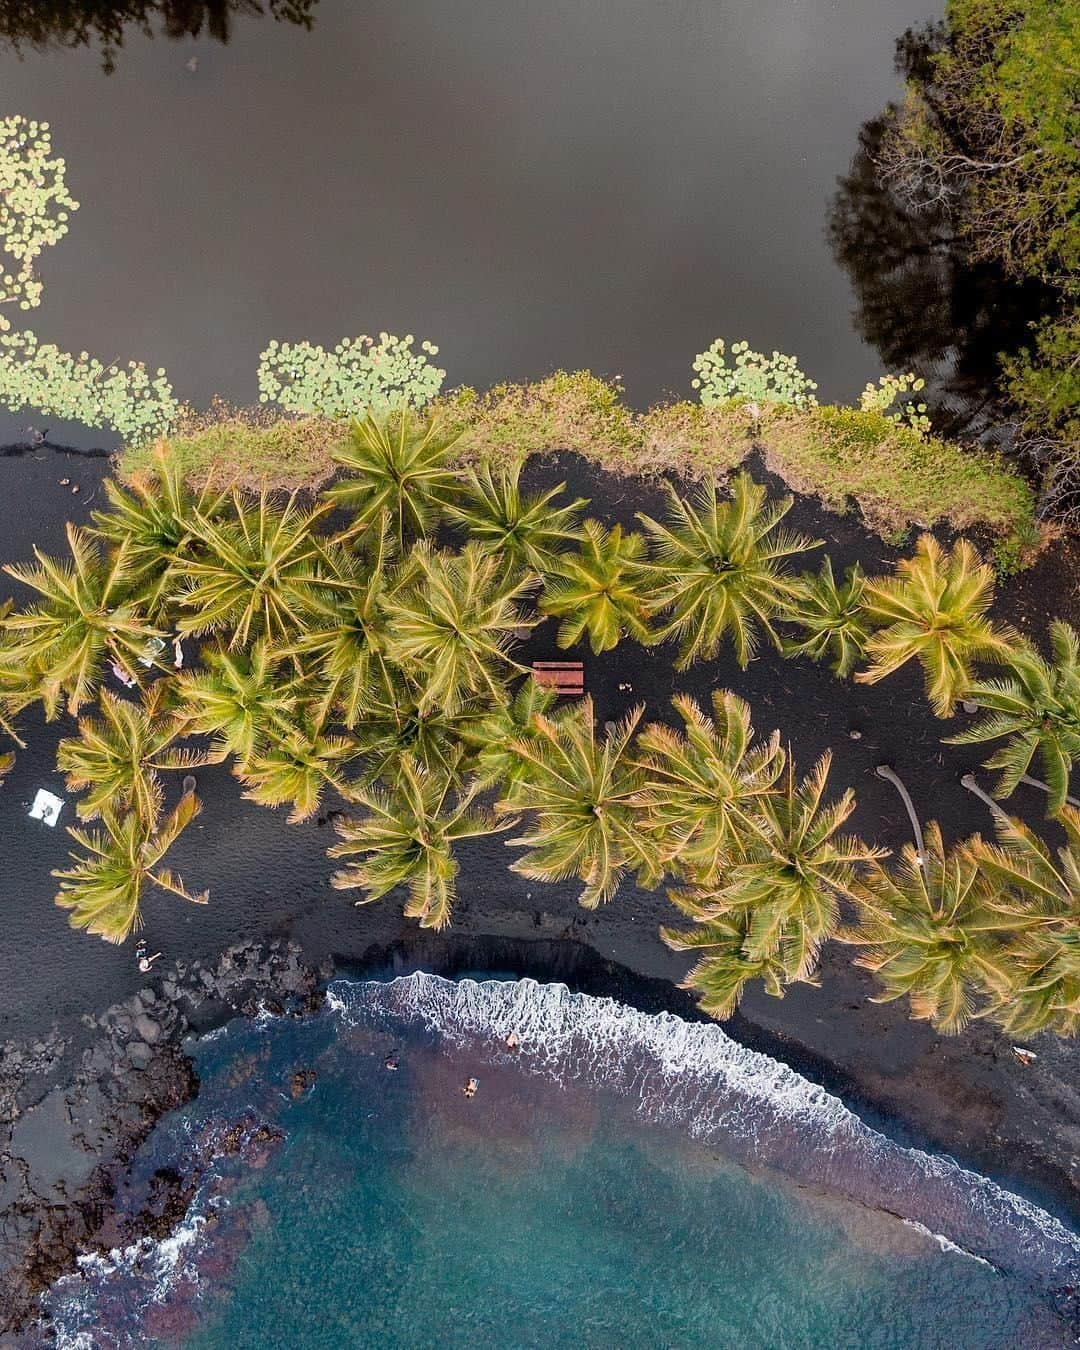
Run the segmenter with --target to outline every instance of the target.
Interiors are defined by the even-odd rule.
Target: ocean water
[[[717,1027],[655,1016],[532,981],[451,982],[423,975],[381,984],[336,982],[325,1012],[307,1019],[235,1022],[194,1049],[202,1086],[198,1099],[160,1124],[138,1157],[125,1203],[134,1205],[177,1170],[198,1173],[185,1220],[169,1238],[89,1258],[48,1296],[62,1347],[182,1346],[195,1350],[337,1350],[341,1347],[948,1347],[953,1350],[1074,1345],[1061,1292],[1080,1271],[1080,1242],[1048,1214],[950,1162],[892,1144],[788,1068],[736,1045]]]

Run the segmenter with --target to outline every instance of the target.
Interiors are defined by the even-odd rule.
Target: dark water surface
[[[271,1123],[279,1141],[212,1164],[185,1223],[173,1238],[84,1261],[81,1275],[64,1280],[51,1300],[63,1350],[172,1345],[192,1350],[334,1350],[347,1346],[719,1347],[998,1350],[1065,1345],[1069,1334],[1036,1289],[1041,1272],[1075,1259],[1080,1243],[1038,1211],[948,1164],[890,1144],[792,1071],[737,1046],[720,1032],[527,981],[456,985],[419,975],[390,985],[336,983],[328,1012],[302,1022],[235,1023],[196,1050],[202,1089],[198,1101],[160,1125],[138,1161],[144,1177],[222,1138],[231,1121]],[[945,1218],[964,1227],[979,1246],[1007,1233],[1001,1269],[866,1203],[852,1203],[844,1192],[859,1173],[900,1173]],[[470,1076],[479,1082],[473,1100],[460,1091]],[[509,1028],[520,1045],[504,1049]]]
[[[323,341],[384,329],[437,341],[450,384],[540,376],[558,365],[624,375],[630,400],[641,406],[669,391],[687,393],[691,359],[717,335],[798,354],[826,398],[853,399],[882,361],[853,331],[851,288],[824,238],[829,201],[856,148],[859,129],[900,88],[892,69],[893,41],[907,26],[938,16],[933,0],[558,0],[534,6],[493,0],[319,0],[311,33],[267,20],[236,18],[231,42],[148,40],[131,32],[109,77],[95,49],[0,55],[0,110],[50,120],[80,208],[68,237],[42,259],[46,299],[31,324],[44,341],[167,367],[179,395],[202,405],[215,393],[253,402],[257,356],[270,338]]]

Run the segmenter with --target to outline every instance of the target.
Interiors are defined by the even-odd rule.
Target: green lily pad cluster
[[[928,435],[931,428],[927,405],[921,401],[906,396],[919,393],[925,386],[925,380],[908,371],[899,375],[884,373],[875,385],[869,381],[860,397],[860,407],[862,411],[878,412],[896,424],[908,426],[922,436]]]
[[[737,400],[753,403],[777,404],[804,407],[815,406],[817,384],[800,370],[796,357],[774,351],[768,355],[750,350],[747,341],[734,342],[730,349],[730,365],[725,340],[717,338],[708,349],[694,359],[693,368],[696,373],[692,383],[705,407],[714,407]]]
[[[43,250],[57,243],[67,232],[70,213],[79,208],[65,183],[65,160],[53,156],[49,124],[14,115],[0,119],[0,251],[11,263],[0,257],[0,332],[11,330],[11,323],[1,307],[13,305],[24,311],[40,306],[42,287],[34,264]]]
[[[351,417],[360,407],[379,414],[403,407],[419,411],[440,393],[447,372],[431,362],[439,348],[424,340],[417,351],[413,335],[400,338],[383,331],[376,340],[368,336],[341,340],[331,352],[316,344],[271,341],[259,359],[258,382],[260,403],[274,402],[289,412],[334,417]]]

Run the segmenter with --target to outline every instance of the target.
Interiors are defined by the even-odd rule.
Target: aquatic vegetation
[[[289,412],[336,418],[351,417],[363,408],[380,417],[392,409],[421,409],[437,396],[447,373],[430,362],[439,348],[424,340],[416,352],[412,334],[400,339],[382,331],[377,341],[367,336],[343,340],[331,351],[307,342],[294,343],[271,341],[260,357],[258,372],[259,399],[261,403],[273,402]]]
[[[814,406],[817,384],[800,370],[796,358],[774,351],[769,355],[752,351],[746,341],[732,343],[730,352],[733,362],[729,365],[726,358],[726,345],[723,339],[716,339],[707,350],[696,357],[692,367],[696,374],[690,386],[698,391],[703,406],[712,407],[737,399],[752,404],[780,404],[798,406]]]
[[[765,490],[743,472],[733,480],[731,500],[721,502],[715,482],[702,484],[687,502],[669,486],[669,521],[664,525],[641,513],[637,513],[653,544],[653,555],[644,566],[650,612],[662,616],[657,639],[677,638],[680,645],[676,667],[682,671],[696,661],[715,658],[726,636],[731,638],[739,665],[745,668],[754,654],[761,630],[780,648],[773,622],[795,596],[795,583],[786,573],[787,559],[822,543],[778,528],[793,503],[790,497],[769,501]]]
[[[905,397],[920,392],[925,386],[925,380],[909,372],[898,375],[888,373],[880,376],[876,386],[872,383],[867,384],[860,398],[860,409],[865,412],[878,412],[894,423],[907,426],[921,436],[929,434],[931,427],[926,403]],[[899,407],[893,408],[899,401]]]
[[[391,792],[357,789],[353,799],[366,810],[362,817],[335,822],[342,841],[327,850],[332,858],[356,859],[332,875],[331,884],[337,889],[362,889],[366,893],[358,905],[375,901],[400,885],[408,888],[405,916],[418,919],[421,927],[443,928],[449,923],[455,896],[455,881],[459,868],[453,846],[460,840],[490,834],[509,827],[515,822],[496,819],[494,812],[477,807],[478,784],[459,792],[453,775],[431,772],[410,756],[402,757]]]
[[[208,904],[208,892],[192,893],[177,874],[159,864],[180,834],[201,811],[201,803],[193,793],[186,793],[165,820],[149,831],[134,812],[118,820],[112,813],[103,816],[104,831],[68,827],[68,832],[88,856],[71,855],[74,866],[52,872],[61,884],[55,903],[71,912],[69,923],[114,943],[122,942],[141,925],[139,906],[144,890],[152,885],[194,904]]]
[[[856,681],[875,684],[915,658],[925,671],[928,698],[937,715],[946,717],[973,682],[973,662],[976,658],[1003,661],[1017,641],[1014,635],[996,628],[986,616],[993,599],[994,575],[966,539],[959,539],[947,553],[930,534],[922,535],[915,556],[898,562],[895,577],[865,582],[866,612],[871,620],[882,627],[865,644],[870,667],[855,674]]]
[[[576,877],[585,884],[579,901],[591,909],[611,899],[628,873],[646,888],[659,884],[663,874],[660,851],[642,828],[643,812],[638,804],[645,776],[631,758],[631,741],[643,710],[640,706],[598,738],[591,696],[552,718],[536,716],[533,735],[518,738],[509,747],[522,763],[521,775],[510,780],[496,809],[501,813],[531,812],[529,832],[507,842],[528,851],[512,864],[512,870],[532,879],[554,881]]]
[[[625,635],[645,644],[652,641],[646,601],[641,586],[647,544],[642,536],[633,532],[624,535],[620,525],[607,529],[599,522],[592,519],[584,521],[579,551],[561,556],[556,567],[546,574],[540,612],[561,619],[555,642],[564,650],[574,646],[587,637],[592,651],[598,653],[614,648]]]
[[[34,264],[45,248],[55,245],[68,232],[70,215],[80,207],[66,187],[66,161],[54,156],[49,123],[31,120],[19,115],[0,117],[0,254],[6,254],[15,265],[12,272],[0,259],[0,334],[11,329],[11,321],[3,312],[3,306],[15,305],[22,312],[40,305],[43,288]]]

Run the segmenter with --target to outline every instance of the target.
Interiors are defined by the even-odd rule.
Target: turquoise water
[[[235,1025],[199,1047],[200,1099],[161,1127],[139,1161],[146,1176],[205,1142],[231,1120],[271,1122],[279,1138],[209,1169],[180,1240],[92,1265],[56,1299],[65,1345],[180,1345],[193,1350],[338,1350],[342,1346],[849,1347],[1027,1347],[1069,1344],[1064,1328],[1032,1283],[952,1249],[891,1216],[734,1160],[722,1141],[644,1119],[653,1088],[645,1065],[617,1090],[535,1063],[524,1030],[520,1049],[480,1043],[395,1011],[350,1017],[340,1009],[307,1020]],[[469,1076],[479,1079],[474,1098],[460,1091]]]

